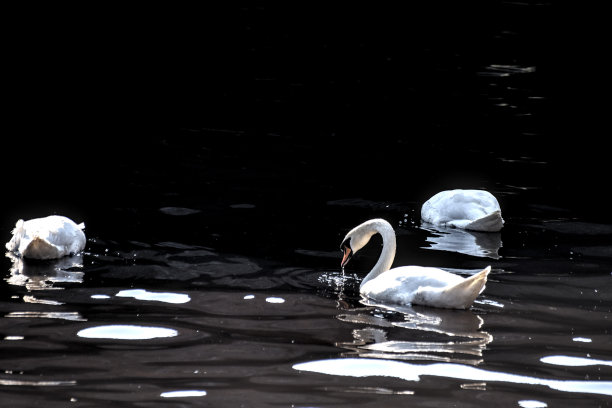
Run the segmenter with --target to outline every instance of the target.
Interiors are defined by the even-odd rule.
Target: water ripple
[[[73,321],[86,321],[87,319],[83,318],[80,313],[76,312],[50,312],[28,311],[16,311],[8,313],[5,317],[12,318],[32,319],[33,318],[56,319],[68,320]]]
[[[446,363],[437,363],[423,365],[397,361],[361,358],[347,358],[312,361],[293,365],[294,370],[341,376],[362,377],[380,376],[393,377],[407,381],[420,381],[420,376],[431,376],[452,378],[463,380],[538,385],[545,386],[559,391],[581,393],[588,393],[606,395],[612,395],[612,381],[570,381],[539,378],[477,368],[465,365]]]

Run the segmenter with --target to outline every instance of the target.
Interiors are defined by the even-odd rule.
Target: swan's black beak
[[[341,245],[341,250],[343,253],[343,258],[341,262],[341,267],[344,268],[344,267],[349,261],[352,257],[353,253],[347,240]]]

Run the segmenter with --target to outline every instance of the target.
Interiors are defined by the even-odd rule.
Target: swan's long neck
[[[368,281],[375,278],[390,269],[395,257],[396,249],[396,239],[394,230],[388,222],[380,220],[383,222],[375,222],[371,224],[371,227],[382,236],[383,244],[383,248],[380,256],[374,267],[362,281],[361,286],[362,286]]]

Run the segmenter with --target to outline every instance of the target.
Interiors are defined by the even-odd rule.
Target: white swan
[[[478,231],[493,232],[499,231],[502,229],[504,222],[501,215],[501,210],[497,199],[489,192],[482,190],[465,190],[458,189],[439,192],[424,203],[421,210],[421,217],[423,221],[436,225],[452,227]]]
[[[360,293],[369,298],[383,303],[408,304],[417,304],[443,308],[466,309],[470,307],[475,299],[484,288],[491,266],[468,278],[463,278],[457,275],[433,267],[407,266],[390,269],[394,259],[396,250],[396,242],[394,230],[388,222],[382,219],[372,219],[356,227],[347,234],[341,245],[343,256],[341,264],[343,268],[355,253],[367,244],[372,236],[377,233],[381,234],[383,241],[383,248],[379,259],[371,271],[363,280],[360,286]]]
[[[38,259],[54,259],[80,252],[84,249],[86,242],[85,234],[82,231],[85,227],[84,223],[77,224],[67,217],[53,215],[47,217],[28,220],[29,221],[18,220],[15,227],[12,232],[13,236],[10,241],[6,243],[6,248],[11,251],[25,258]]]

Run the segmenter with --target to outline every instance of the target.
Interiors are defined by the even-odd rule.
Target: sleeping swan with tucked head
[[[73,255],[83,250],[86,243],[85,235],[82,231],[85,227],[84,223],[77,224],[67,217],[53,215],[48,217],[32,219],[27,221],[22,220],[18,220],[15,227],[12,232],[13,236],[6,246],[8,250],[24,258],[37,259],[43,260],[60,258],[67,255]]]
[[[421,209],[421,216],[422,220],[433,225],[464,229],[485,232],[499,232],[505,224],[501,214],[501,209],[497,199],[489,192],[482,190],[468,190],[456,189],[454,190],[448,190],[437,193],[424,203]]]
[[[381,255],[374,267],[363,280],[360,286],[360,293],[373,300],[384,303],[406,304],[416,304],[442,308],[465,309],[469,308],[477,297],[484,289],[491,266],[487,267],[473,276],[465,278],[434,267],[406,266],[390,269],[394,259],[396,250],[396,242],[394,230],[388,222],[382,219],[372,219],[361,224],[350,231],[344,239],[341,245],[343,256],[341,264],[343,269],[353,255],[367,244],[374,234],[379,233],[383,240],[383,247]]]

